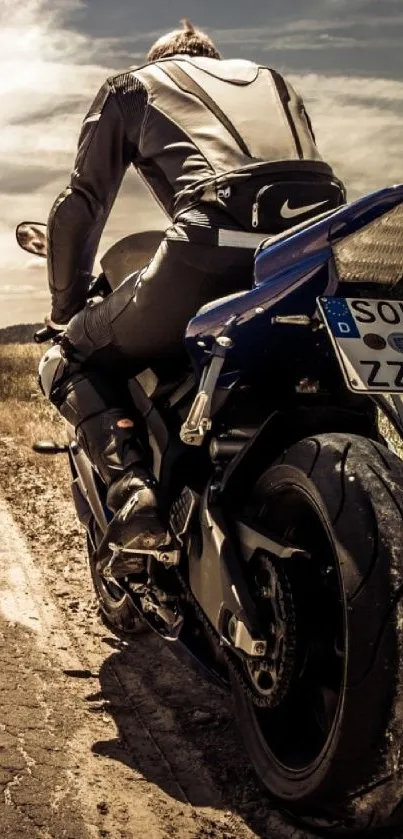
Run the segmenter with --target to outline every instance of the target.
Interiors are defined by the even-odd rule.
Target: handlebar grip
[[[34,333],[34,341],[39,344],[41,344],[53,340],[56,336],[60,334],[60,331],[55,329],[48,325]]]

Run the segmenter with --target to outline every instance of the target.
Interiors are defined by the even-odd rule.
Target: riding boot
[[[108,525],[103,542],[106,545],[112,543],[121,549],[140,550],[155,549],[169,542],[166,527],[163,523],[155,480],[144,464],[143,456],[133,434],[134,421],[122,416],[122,410],[110,409],[81,423],[77,431],[77,439],[99,472],[107,486],[107,507],[115,514]]]
[[[126,548],[143,550],[157,548],[169,540],[159,507],[156,482],[144,463],[144,456],[137,439],[133,407],[128,415],[125,407],[110,407],[127,403],[127,396],[117,382],[113,383],[99,372],[84,370],[81,364],[55,354],[55,370],[49,369],[53,359],[48,353],[48,377],[53,383],[46,382],[46,364],[42,370],[42,383],[43,389],[68,423],[74,427],[78,441],[107,486],[107,505],[114,515],[108,526],[102,543],[105,547],[110,543]]]

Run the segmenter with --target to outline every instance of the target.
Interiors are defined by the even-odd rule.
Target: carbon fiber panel
[[[392,287],[403,280],[403,204],[401,204],[355,233],[348,235],[339,243],[333,246],[333,252],[339,280],[346,283],[375,283]]]

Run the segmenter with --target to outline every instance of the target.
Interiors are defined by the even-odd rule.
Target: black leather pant
[[[66,331],[65,354],[57,359],[57,350],[52,353],[52,362],[42,361],[41,379],[44,389],[66,420],[74,426],[81,444],[106,481],[110,483],[118,472],[142,460],[136,433],[137,419],[133,408],[128,402],[125,381],[158,359],[173,360],[183,352],[183,339],[187,324],[201,306],[214,299],[251,286],[254,251],[258,242],[252,238],[249,247],[220,247],[212,241],[214,231],[177,226],[169,231],[148,266],[124,280],[116,290],[101,302],[93,306],[88,305],[70,321]],[[134,421],[133,427],[124,427],[127,419]]]
[[[183,342],[186,325],[202,305],[214,299],[251,286],[254,248],[252,244],[249,248],[225,247],[207,243],[215,232],[198,230],[193,235],[198,240],[204,237],[206,242],[191,241],[180,238],[180,232],[187,230],[192,235],[192,228],[177,226],[168,232],[150,263],[145,269],[130,276],[110,295],[101,303],[93,307],[88,306],[72,319],[67,328],[67,338],[75,350],[75,355],[97,367],[107,364],[133,364],[148,366],[154,359],[174,356],[183,351]]]

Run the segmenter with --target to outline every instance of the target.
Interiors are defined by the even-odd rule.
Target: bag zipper
[[[259,224],[259,202],[262,196],[266,191],[272,187],[272,184],[268,185],[264,185],[257,193],[255,197],[255,201],[252,207],[252,227],[257,228]]]

